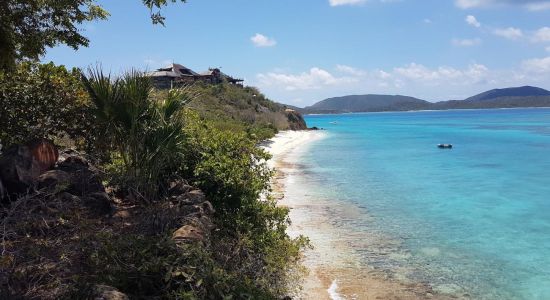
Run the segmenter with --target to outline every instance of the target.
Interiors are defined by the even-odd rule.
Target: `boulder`
[[[105,188],[101,181],[100,171],[90,165],[86,159],[78,155],[74,155],[66,158],[61,162],[58,162],[57,169],[69,173],[71,177],[71,183],[68,191],[77,195],[81,196],[93,193],[105,193]]]
[[[51,141],[44,139],[35,139],[23,145],[15,145],[9,148],[5,151],[0,159],[0,179],[3,182],[6,193],[11,194],[21,194],[27,192],[35,187],[39,176],[43,173],[53,168],[58,158],[58,154],[57,149]]]
[[[195,226],[191,225],[186,225],[181,227],[173,233],[172,238],[176,243],[180,242],[184,243],[189,242],[203,242],[205,239],[205,232],[201,229]]]
[[[95,300],[129,300],[129,297],[115,288],[110,286],[104,285],[95,285],[93,291],[93,295],[92,299]]]
[[[70,174],[64,171],[60,170],[51,170],[41,174],[38,178],[38,189],[45,189],[61,191],[65,191],[70,187],[71,183],[71,179],[72,179]]]
[[[27,192],[29,189],[33,188],[38,177],[41,173],[42,168],[38,161],[33,158],[33,155],[28,146],[22,145],[16,145],[9,148],[5,151],[0,159],[0,180],[2,180],[5,189],[8,194],[19,194]]]
[[[200,204],[206,201],[206,197],[204,193],[200,190],[194,189],[196,190],[192,190],[184,194],[185,199],[184,202],[191,204]]]
[[[82,198],[84,205],[89,208],[92,213],[99,215],[104,215],[111,214],[113,211],[112,201],[108,195],[104,192],[94,192],[96,193],[91,193],[83,197]]]
[[[168,194],[170,196],[176,196],[184,194],[191,190],[192,190],[192,186],[189,185],[187,181],[183,180],[178,180],[170,183]]]
[[[25,144],[31,152],[34,159],[36,160],[41,174],[48,170],[52,169],[55,165],[57,161],[59,156],[57,148],[52,141],[44,139],[35,139],[30,141]]]
[[[302,114],[294,110],[290,109],[286,109],[285,112],[289,125],[289,129],[292,130],[303,130],[307,129],[307,126]]]

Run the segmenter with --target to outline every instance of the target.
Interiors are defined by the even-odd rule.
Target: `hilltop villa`
[[[197,82],[203,82],[213,84],[218,84],[225,81],[232,84],[242,85],[244,79],[237,79],[221,72],[219,68],[210,68],[206,72],[198,73],[180,64],[174,63],[166,67],[158,69],[155,71],[148,74],[153,80],[153,84],[158,88],[164,89],[178,86],[183,84],[187,84]]]

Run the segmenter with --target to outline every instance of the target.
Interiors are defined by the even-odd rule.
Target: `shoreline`
[[[400,247],[387,239],[366,232],[356,231],[337,225],[338,221],[354,220],[365,216],[360,209],[351,205],[341,205],[337,202],[313,197],[304,186],[300,186],[300,180],[306,187],[310,183],[304,174],[304,166],[300,165],[301,157],[314,142],[327,137],[328,133],[324,131],[286,131],[278,134],[263,148],[274,156],[268,163],[276,172],[272,186],[274,194],[280,205],[288,207],[290,211],[289,216],[292,222],[287,231],[290,236],[294,237],[301,234],[309,238],[313,248],[304,252],[304,265],[310,272],[303,281],[302,290],[298,295],[294,295],[296,299],[447,299],[454,298],[436,293],[427,283],[406,282],[387,272],[365,264],[361,257],[361,250],[366,249],[366,243],[373,243],[387,254]]]
[[[376,111],[354,112],[327,113],[320,113],[302,114],[305,116],[318,116],[341,115],[365,114],[382,113],[404,113],[425,112],[429,112],[452,111],[457,111],[488,110],[510,110],[533,109],[545,109],[550,110],[550,106],[535,106],[533,107],[512,107],[490,108],[460,108],[442,109],[410,110],[406,110],[398,111],[400,110],[392,111]]]

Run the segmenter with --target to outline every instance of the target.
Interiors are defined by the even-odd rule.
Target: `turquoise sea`
[[[312,195],[329,200],[336,205],[350,205],[358,208],[364,217],[338,221],[338,226],[385,236],[398,244],[395,255],[380,254],[376,245],[362,249],[355,249],[368,264],[391,273],[403,270],[393,276],[409,281],[430,283],[435,290],[476,299],[550,299],[550,109],[500,109],[347,114],[339,115],[313,115],[305,117],[308,125],[326,129],[327,137],[314,142],[301,159],[308,188]],[[451,143],[455,147],[450,150],[436,148],[438,143]]]

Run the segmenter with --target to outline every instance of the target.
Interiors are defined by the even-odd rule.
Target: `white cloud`
[[[355,5],[360,4],[366,2],[366,0],[329,0],[329,1],[330,6],[334,6],[351,5]]]
[[[548,52],[550,52],[550,46],[548,46],[544,49]]]
[[[426,24],[432,24],[433,22],[431,19],[427,18],[426,18],[422,21]]]
[[[257,77],[261,85],[268,86],[279,86],[289,91],[319,89],[325,86],[344,84],[357,81],[356,79],[351,77],[337,77],[325,70],[317,67],[313,67],[308,72],[304,72],[300,74],[289,74],[272,72],[264,74],[258,74]]]
[[[538,42],[550,42],[550,27],[542,27],[535,32],[533,36],[533,41]]]
[[[271,47],[276,45],[278,43],[272,38],[270,38],[262,34],[258,33],[255,34],[255,35],[250,38],[250,39],[255,46],[258,47]]]
[[[354,66],[336,65],[333,70],[315,67],[303,72],[294,73],[284,69],[267,73],[258,74],[255,83],[271,97],[280,101],[294,103],[301,106],[308,105],[331,96],[337,96],[355,94],[395,94],[408,95],[429,100],[463,99],[484,90],[523,85],[532,85],[544,87],[550,87],[550,53],[546,57],[529,59],[519,63],[515,68],[499,70],[493,70],[480,63],[472,63],[463,67],[447,66],[438,66],[432,67],[413,62],[408,64],[391,68],[366,70]],[[295,99],[301,99],[300,103]]]
[[[532,3],[526,5],[526,6],[528,10],[533,11],[541,11],[550,9],[550,2],[546,1],[542,1],[544,2]]]
[[[455,0],[455,5],[463,9],[476,8],[474,7],[484,6],[491,2],[493,2],[489,0]]]
[[[472,39],[455,39],[457,38],[453,39],[452,38],[451,42],[454,46],[461,47],[468,47],[475,46],[481,44],[482,40],[478,38]]]
[[[476,27],[481,27],[481,23],[477,20],[475,16],[471,15],[468,15],[465,19],[466,22],[470,25]]]
[[[542,0],[455,0],[455,5],[462,9],[470,9],[475,8],[496,6],[503,5],[517,5],[521,6],[530,11],[539,11],[546,10],[550,9],[550,1]]]
[[[522,37],[523,37],[523,33],[521,29],[516,28],[512,27],[507,27],[509,28],[498,28],[493,31],[494,34],[498,36],[513,40],[516,40]]]
[[[532,73],[546,73],[546,74],[550,73],[550,56],[542,58],[535,58],[526,60],[522,62],[522,66],[525,71]]]
[[[350,66],[344,65],[337,65],[336,68],[336,70],[342,72],[342,73],[346,73],[352,75],[360,76],[365,74],[365,72],[356,68]]]
[[[393,72],[397,76],[399,76],[405,79],[416,81],[434,82],[448,82],[448,80],[455,80],[460,79],[460,82],[473,82],[478,81],[484,77],[488,73],[488,69],[486,66],[479,64],[472,64],[466,70],[461,70],[446,66],[441,66],[435,69],[431,69],[420,64],[412,63],[404,67],[395,68]],[[451,82],[457,82],[456,80]]]

